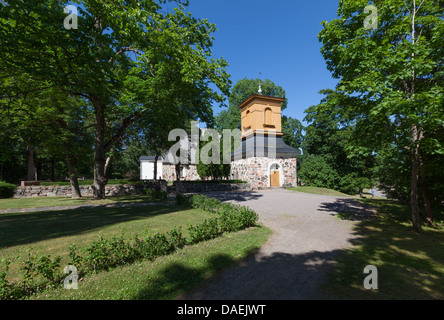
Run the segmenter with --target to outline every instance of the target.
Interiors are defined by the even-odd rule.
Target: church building
[[[283,187],[297,187],[297,156],[301,155],[300,151],[285,144],[282,138],[281,107],[284,99],[280,98],[264,96],[260,94],[256,94],[251,96],[240,105],[242,141],[241,144],[232,155],[231,172],[232,178],[249,182],[252,188]]]
[[[281,106],[285,99],[266,96],[259,94],[253,94],[239,106],[241,121],[241,144],[231,155],[231,179],[245,181],[249,183],[252,188],[287,187],[297,187],[297,156],[301,155],[300,151],[285,144],[283,138],[281,119]],[[169,181],[177,181],[177,167],[164,159],[159,158],[157,168],[157,177]],[[141,180],[153,180],[154,162],[154,157],[141,157]],[[180,180],[189,181],[200,180],[195,164],[180,164]]]

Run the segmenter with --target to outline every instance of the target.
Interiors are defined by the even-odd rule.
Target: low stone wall
[[[185,182],[187,183],[179,182],[174,182],[173,186],[176,192],[181,193],[196,193],[207,192],[230,191],[248,191],[252,190],[251,185],[247,183],[241,184],[219,183],[197,183]]]
[[[24,187],[18,187],[13,198],[45,197],[71,197],[72,195],[71,186],[28,186]],[[143,194],[143,189],[148,188],[167,191],[167,181],[161,181],[159,182],[153,182],[142,185],[109,185],[105,186],[105,190],[106,196],[138,195]],[[93,191],[91,186],[80,186],[80,189],[82,197],[93,197]]]

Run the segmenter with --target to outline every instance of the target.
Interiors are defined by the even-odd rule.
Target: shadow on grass
[[[351,299],[444,299],[444,229],[424,227],[424,234],[418,234],[414,232],[410,221],[410,212],[409,208],[394,201],[386,200],[364,200],[358,201],[339,199],[332,203],[324,203],[321,210],[326,211],[344,220],[354,221],[354,232],[356,237],[352,241],[353,247],[338,256],[337,264],[333,271],[329,273],[326,288],[329,292],[340,298]],[[375,291],[364,290],[362,276],[363,268],[368,265],[375,265],[378,269],[379,290]]]
[[[8,213],[0,215],[0,248],[30,243],[38,241],[51,239],[63,236],[69,236],[78,234],[98,228],[119,223],[147,218],[170,213],[185,209],[177,206],[165,205],[151,205],[153,206],[131,207],[120,207],[81,209],[75,209],[59,211],[46,211],[22,213]]]
[[[328,295],[318,290],[325,272],[330,269],[336,255],[340,251],[332,251],[328,252],[314,252],[298,255],[294,255],[283,253],[276,253],[271,256],[260,258],[251,256],[231,268],[227,268],[236,262],[227,255],[216,255],[208,259],[205,267],[199,269],[187,267],[179,263],[172,264],[164,270],[160,278],[148,285],[132,299],[139,300],[174,299],[183,300],[281,300],[304,299],[328,299]],[[207,274],[217,273],[212,279],[207,279]],[[176,292],[186,292],[176,297]],[[196,288],[196,284],[200,286]]]

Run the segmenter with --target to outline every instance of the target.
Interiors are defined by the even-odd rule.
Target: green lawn
[[[188,225],[196,225],[216,215],[201,210],[184,208],[174,205],[154,204],[150,206],[117,208],[102,208],[39,212],[9,213],[0,213],[0,258],[12,259],[9,280],[20,279],[18,267],[21,255],[24,257],[29,249],[41,255],[62,256],[61,271],[66,266],[69,247],[73,244],[79,249],[96,241],[101,233],[106,239],[123,234],[127,240],[137,236],[142,237],[160,232],[164,233],[176,226],[181,227],[185,234]],[[225,235],[220,238],[193,246],[188,246],[169,256],[162,257],[154,261],[140,262],[135,265],[117,268],[108,272],[86,276],[78,291],[74,292],[63,289],[54,291],[50,290],[38,298],[111,299],[131,299],[148,298],[152,299],[171,298],[200,283],[219,270],[246,256],[261,246],[271,232],[266,227],[249,229],[242,232]]]
[[[360,198],[359,194],[355,195],[351,195],[343,193],[340,192],[332,189],[316,187],[306,186],[299,186],[301,187],[293,188],[288,188],[288,190],[292,190],[293,191],[306,193],[320,195],[324,195],[342,197],[347,197]],[[371,191],[367,189],[364,189],[363,193],[363,197],[365,198],[380,199],[385,199],[382,197],[376,196],[372,197]]]
[[[122,203],[131,203],[152,202],[156,201],[152,197],[143,195],[133,195],[129,196],[122,196],[108,197],[103,200],[94,200],[90,197],[85,197],[78,199],[74,199],[67,197],[50,197],[22,198],[0,199],[0,210],[12,209],[27,208],[50,207],[58,206],[81,205],[101,204]]]
[[[378,207],[379,215],[375,220],[355,223],[354,230],[359,237],[352,248],[339,253],[336,268],[328,275],[325,289],[340,299],[444,299],[444,215],[441,211],[437,216],[437,227],[424,227],[424,234],[418,234],[412,231],[412,226],[408,207],[389,200],[377,200],[365,199],[360,201]],[[364,267],[368,265],[375,265],[378,269],[379,290],[365,290],[363,286],[364,279],[367,275],[363,273]],[[341,219],[348,219],[348,215],[342,215]]]
[[[219,238],[183,248],[172,255],[161,257],[153,261],[147,261],[124,267],[114,269],[109,272],[86,276],[84,281],[80,282],[78,290],[66,290],[62,288],[55,290],[49,290],[32,297],[32,299],[69,300],[100,300],[104,299],[121,300],[167,300],[172,299],[191,290],[197,286],[201,285],[207,280],[222,270],[240,261],[259,249],[271,233],[268,228],[254,228],[231,234],[227,234]]]
[[[331,189],[315,187],[303,186],[295,188],[288,188],[288,190],[292,190],[293,191],[307,193],[311,194],[324,195],[334,196],[343,197],[353,197],[350,195],[348,195]]]

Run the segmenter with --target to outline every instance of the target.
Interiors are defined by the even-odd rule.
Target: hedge
[[[3,181],[0,181],[0,198],[11,198],[13,197],[16,190],[17,190],[17,186],[13,184],[7,183]]]

